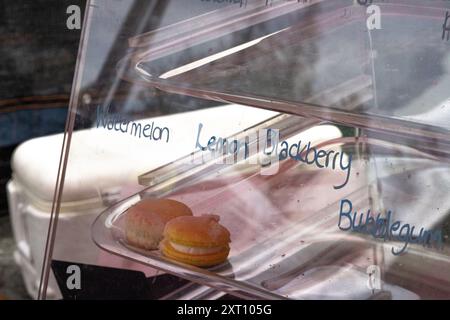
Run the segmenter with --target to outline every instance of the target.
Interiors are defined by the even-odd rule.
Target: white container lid
[[[151,141],[117,131],[106,129],[102,127],[73,132],[62,200],[63,205],[71,203],[75,206],[98,206],[101,199],[101,193],[128,184],[137,184],[138,175],[187,155],[195,150],[196,135],[199,123],[203,123],[202,136],[209,137],[213,135],[228,136],[276,115],[278,113],[234,104],[202,110],[140,120],[135,122],[148,124],[153,122],[160,127],[168,127],[170,131],[170,141]],[[11,161],[14,179],[19,181],[27,196],[40,207],[52,205],[63,138],[63,133],[34,139],[22,143],[15,151]]]

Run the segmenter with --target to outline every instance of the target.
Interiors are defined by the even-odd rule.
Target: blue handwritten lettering
[[[126,134],[127,133],[133,136],[140,138],[144,137],[150,140],[162,140],[165,133],[166,139],[166,143],[169,142],[170,136],[170,132],[169,128],[165,127],[161,128],[157,126],[155,128],[153,121],[151,125],[149,124],[143,124],[121,118],[118,114],[113,116],[108,115],[104,108],[99,107],[98,105],[97,110],[96,128],[102,127],[108,130],[112,130]]]
[[[376,220],[370,215],[370,210],[367,211],[365,222],[363,222],[364,213],[358,214],[356,210],[352,216],[353,205],[351,201],[343,198],[340,202],[338,228],[343,231],[350,231],[360,233],[371,234],[376,240],[381,238],[385,241],[398,241],[404,243],[398,248],[394,247],[390,248],[393,255],[400,255],[406,252],[407,247],[411,243],[421,244],[425,247],[434,247],[441,250],[443,246],[443,238],[441,230],[425,230],[421,228],[419,235],[415,236],[414,231],[415,227],[407,223],[403,224],[399,221],[395,221],[391,224],[392,211],[388,210],[385,218],[381,218],[381,213],[378,214]],[[342,224],[345,219],[345,225]]]

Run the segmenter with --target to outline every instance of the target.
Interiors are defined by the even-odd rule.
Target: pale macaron
[[[144,199],[129,208],[126,214],[125,229],[126,239],[128,243],[134,246],[148,250],[153,250],[158,249],[159,244],[163,237],[163,232],[167,222],[177,217],[184,216],[192,216],[192,212],[190,208],[184,204],[175,200],[169,199]]]

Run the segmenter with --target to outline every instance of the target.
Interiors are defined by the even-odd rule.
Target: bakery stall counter
[[[279,143],[279,160],[277,170],[268,175],[260,174],[263,166],[235,164],[218,166],[212,173],[209,166],[199,165],[196,170],[190,169],[191,175],[182,175],[157,183],[143,191],[112,206],[98,217],[92,228],[93,240],[104,250],[243,298],[293,299],[367,299],[372,298],[407,299],[448,298],[450,286],[448,232],[445,227],[450,211],[450,201],[445,193],[450,182],[450,166],[447,158],[389,142],[365,137],[353,138],[348,137],[317,141],[297,150],[283,159],[283,143]],[[149,247],[129,239],[129,220],[135,208],[145,201],[171,201],[179,206],[177,217],[168,221],[160,221],[156,235],[151,227],[141,232],[141,239],[152,233],[160,243]],[[320,160],[307,154],[325,154]],[[328,168],[326,153],[336,156],[328,158]],[[152,224],[159,218],[150,218]],[[154,175],[162,168],[150,173]]]

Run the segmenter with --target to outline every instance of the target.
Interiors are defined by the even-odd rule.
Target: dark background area
[[[81,30],[68,30],[66,26],[66,10],[69,5],[76,4],[84,11],[85,1],[78,0],[28,1],[21,0],[17,1],[0,0],[0,296],[7,299],[29,299],[20,272],[13,259],[14,241],[9,220],[6,193],[6,184],[11,175],[10,160],[13,151],[18,144],[31,138],[60,132],[64,130],[67,111]]]
[[[69,30],[65,24],[69,15],[65,12],[70,5],[79,5],[83,16],[87,0],[52,0],[18,1],[0,0],[0,216],[7,214],[7,209],[5,185],[11,176],[10,159],[13,151],[21,142],[34,138],[64,131],[65,124],[75,67],[81,30]],[[88,93],[91,97],[92,110],[96,108],[110,89],[115,78],[117,62],[128,52],[128,38],[178,21],[187,17],[197,15],[224,5],[193,0],[164,1],[160,0],[129,0],[132,4],[129,11],[123,13],[126,17],[102,65],[88,66],[100,70],[98,77],[83,93]],[[211,102],[180,96],[166,94],[156,90],[144,88],[136,98],[131,113],[135,112],[137,116],[153,116],[192,110],[213,105]],[[115,92],[114,111],[119,112],[130,93],[132,85],[122,80]],[[80,117],[77,121],[78,129],[92,126],[92,115],[88,115],[85,122],[81,110]],[[109,2],[98,2],[102,7],[105,3],[124,6],[124,2],[113,0]],[[144,23],[140,19],[145,11],[149,13]],[[186,10],[179,10],[179,5],[186,5]],[[97,30],[98,36],[103,37]]]
[[[22,0],[18,1],[0,0],[0,159],[0,216],[7,214],[6,192],[5,185],[11,174],[9,161],[14,148],[21,142],[31,138],[64,131],[67,110],[81,30],[69,30],[66,26],[66,10],[69,5],[76,4],[84,11],[85,1],[75,0],[42,1],[44,0],[26,1]]]
[[[69,16],[66,12],[69,5],[79,5],[84,16],[86,0],[20,0],[16,1],[0,0],[0,298],[21,299],[28,298],[18,267],[14,264],[13,253],[15,245],[9,219],[6,195],[6,184],[11,177],[11,169],[10,160],[14,150],[20,143],[32,138],[63,132],[65,127],[66,118],[80,39],[81,30],[69,30],[65,24]],[[109,89],[115,76],[117,60],[125,54],[128,46],[127,39],[141,32],[145,32],[183,19],[190,15],[194,16],[227,4],[211,3],[194,0],[179,0],[175,1],[157,0],[131,0],[133,4],[121,29],[103,64],[94,66],[101,69],[98,79],[86,90],[93,96],[93,103],[97,103]],[[152,116],[191,110],[212,105],[210,102],[170,95],[148,89],[138,97],[142,108],[135,110],[142,116]],[[130,84],[122,82],[114,95],[120,99],[117,108],[121,107],[120,96],[127,97],[131,88]],[[141,17],[144,9],[150,12],[144,24],[136,17]],[[80,121],[83,125],[90,126],[89,121]],[[184,10],[179,10],[180,5],[186,6]],[[114,4],[121,3],[114,0]]]

